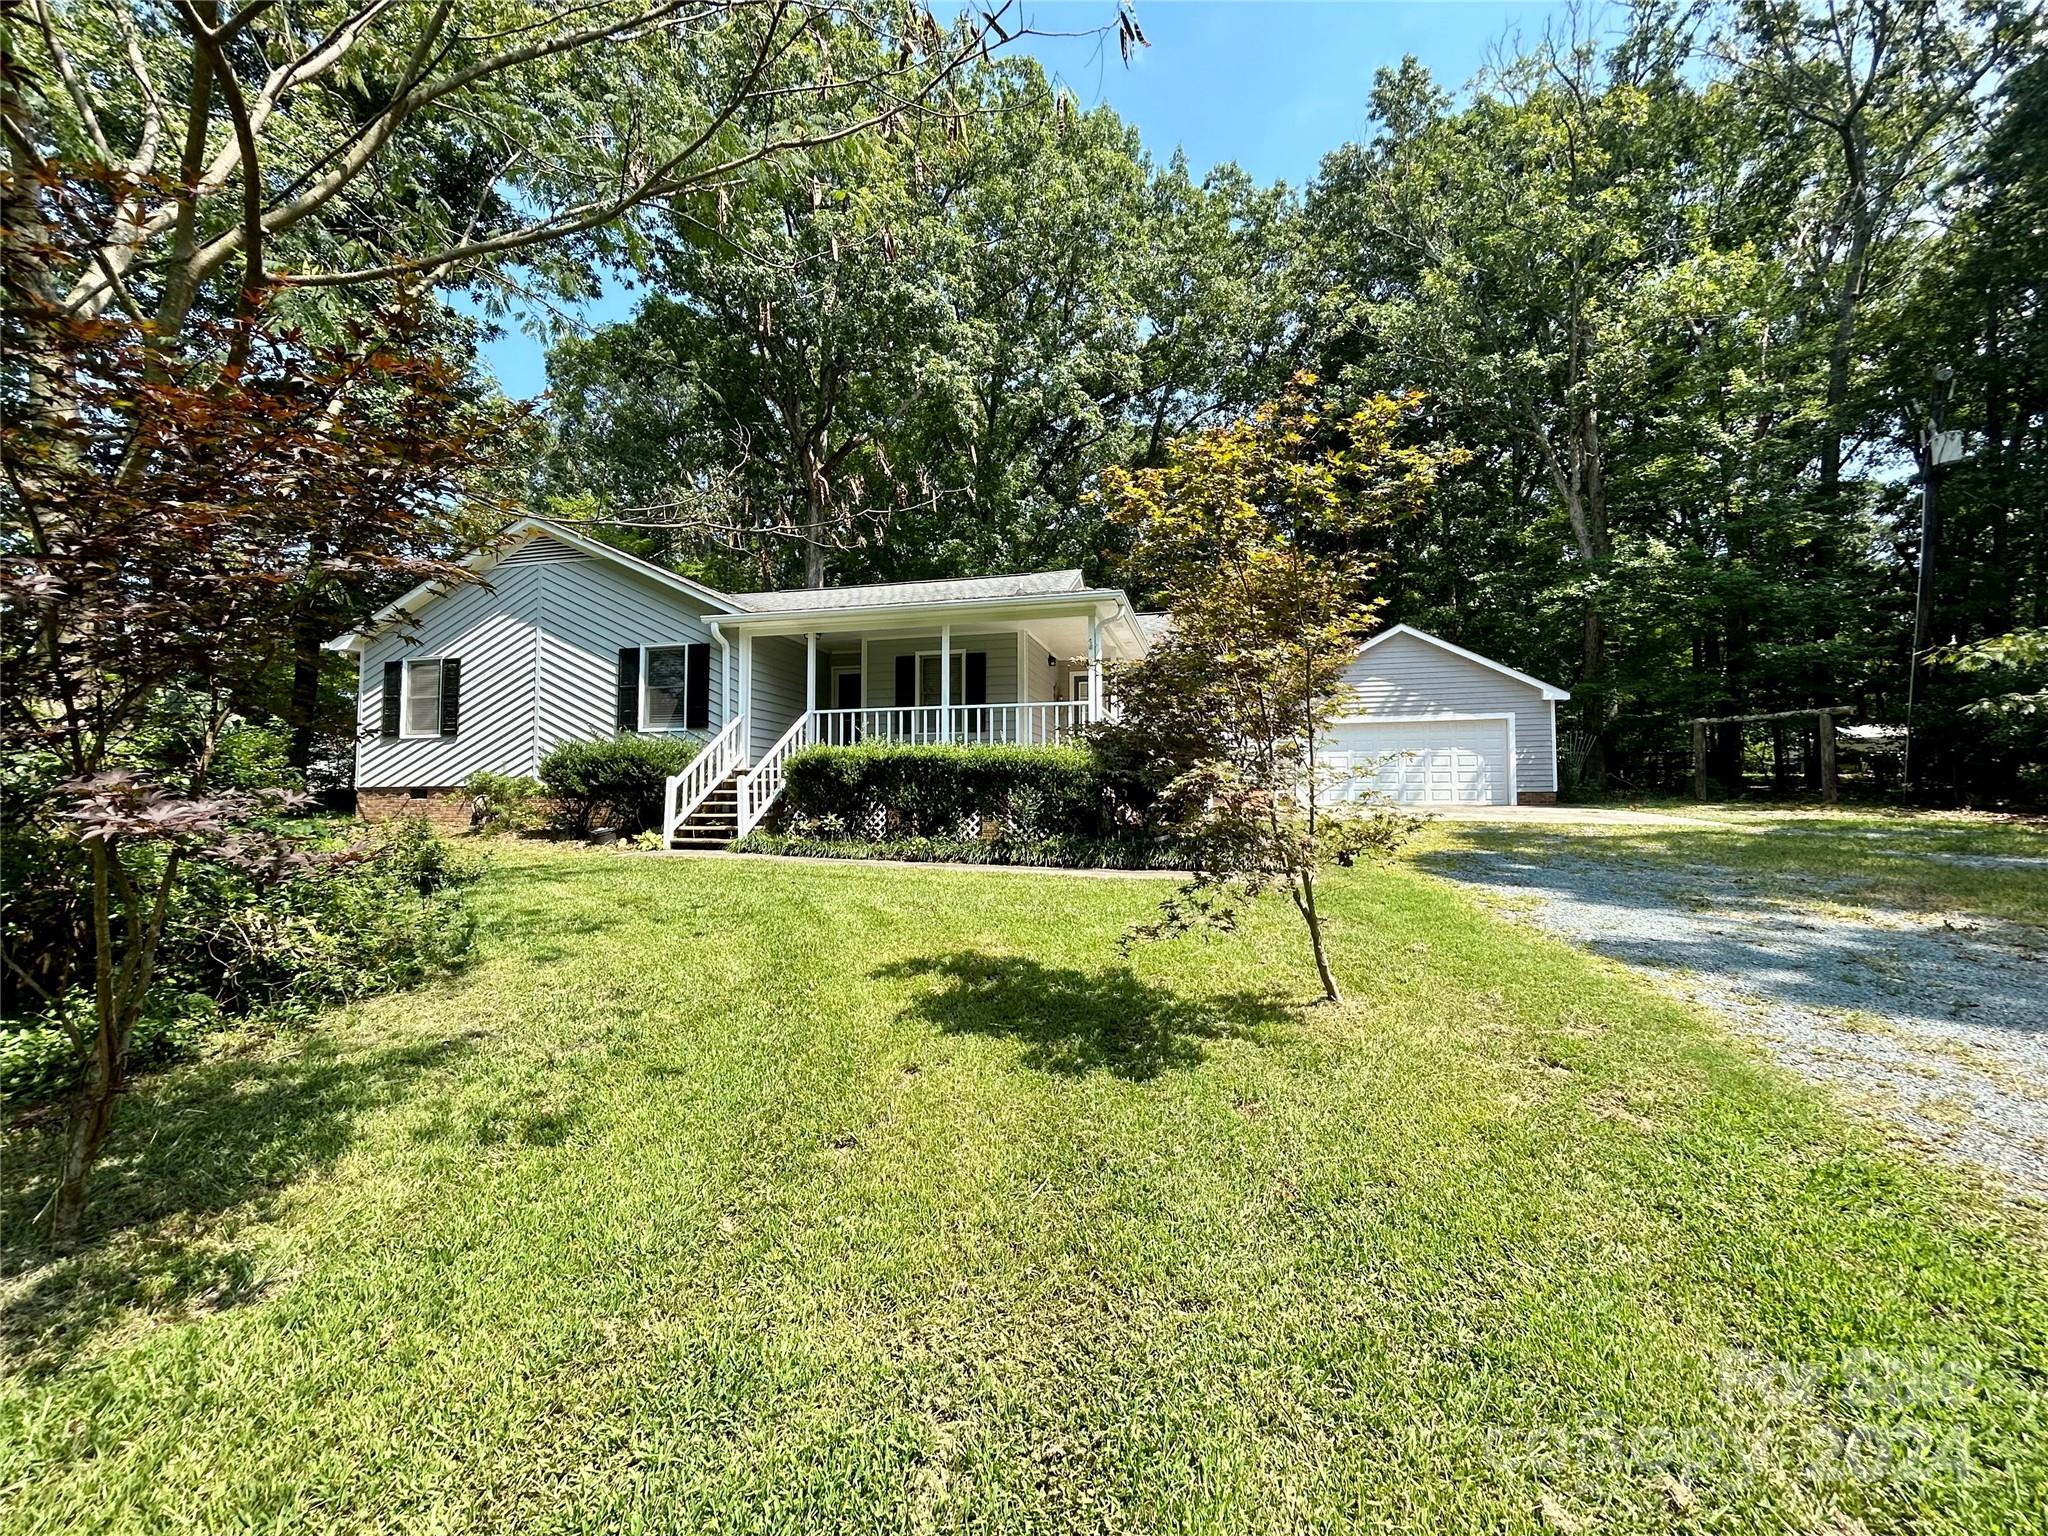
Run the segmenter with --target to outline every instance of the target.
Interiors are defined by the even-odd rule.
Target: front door
[[[836,709],[857,709],[861,707],[861,673],[857,670],[836,672],[833,679],[834,700],[832,705]]]

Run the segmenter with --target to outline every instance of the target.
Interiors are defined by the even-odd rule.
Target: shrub
[[[89,1038],[94,1026],[91,997],[76,991],[65,998],[63,1022],[52,1015],[32,1018],[0,1020],[0,1103],[41,1101],[76,1086],[82,1075],[82,1063],[74,1038]],[[131,1069],[146,1068],[187,1057],[218,1010],[212,1000],[201,994],[157,1001],[138,1021],[130,1038],[128,1059]]]
[[[790,831],[830,837],[961,840],[992,833],[1025,842],[1056,837],[1104,839],[1121,830],[1117,798],[1087,750],[1067,747],[905,746],[812,747],[791,755],[786,764],[786,821]]]
[[[517,832],[531,830],[544,820],[541,798],[544,788],[538,779],[479,771],[469,777],[462,786],[474,801],[474,830],[489,832]]]
[[[172,933],[181,950],[203,951],[211,961],[210,975],[190,978],[223,1005],[235,1011],[282,1008],[306,1010],[412,984],[461,965],[473,949],[476,922],[458,892],[479,877],[479,859],[439,837],[419,818],[404,818],[392,823],[374,857],[254,892],[245,902],[206,904],[180,918]]]
[[[563,831],[585,836],[596,827],[616,827],[628,835],[653,827],[661,815],[667,779],[682,771],[699,751],[699,743],[689,739],[629,735],[595,741],[566,743],[550,751],[539,764],[540,780],[553,803],[552,818]]]

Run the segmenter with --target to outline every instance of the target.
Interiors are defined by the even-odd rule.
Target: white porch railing
[[[817,727],[808,744],[850,746],[865,743],[999,745],[1054,745],[1074,740],[1090,718],[1086,702],[1060,701],[1055,702],[819,710],[813,715]]]
[[[810,743],[809,738],[815,716],[807,713],[799,716],[789,729],[763,756],[750,772],[741,777],[738,784],[737,829],[739,837],[745,837],[755,828],[785,786],[784,764],[791,753]]]
[[[664,845],[674,838],[678,826],[690,817],[714,790],[743,762],[746,733],[745,716],[738,716],[728,722],[681,773],[668,779],[666,786],[663,832]]]

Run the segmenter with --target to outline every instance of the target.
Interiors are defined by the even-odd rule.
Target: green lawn
[[[1466,847],[1537,854],[1563,850],[1586,856],[1651,857],[1662,861],[1716,865],[1761,878],[1810,875],[1828,883],[1827,900],[1853,906],[1883,906],[1918,912],[1980,914],[2048,928],[2048,861],[2048,831],[2048,820],[1956,814],[1807,809],[1785,810],[1735,805],[1698,806],[1671,802],[1649,808],[1716,824],[1682,826],[1600,823],[1439,822],[1417,850]],[[1788,900],[1799,894],[1792,886],[1778,886]]]
[[[0,1297],[10,1364],[0,1388],[0,1530],[1518,1531],[2036,1531],[2048,1497],[2048,1271],[2032,1216],[1987,1205],[1934,1167],[1904,1162],[1740,1045],[1616,971],[1476,912],[1452,887],[1406,869],[1348,874],[1330,894],[1346,1006],[1296,1010],[1312,987],[1296,931],[1276,904],[1238,941],[1151,949],[1120,970],[1111,940],[1161,887],[1145,880],[672,860],[508,848],[484,888],[485,956],[462,980],[355,1009],[306,1036],[152,1077],[127,1103],[93,1250],[16,1274]],[[4,1147],[9,1185],[25,1182],[31,1131]]]

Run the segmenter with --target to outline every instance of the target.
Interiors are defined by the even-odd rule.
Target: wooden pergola
[[[1838,799],[1837,785],[1835,723],[1837,718],[1855,714],[1855,706],[1833,705],[1814,708],[1720,717],[1699,717],[1692,720],[1693,779],[1696,798],[1702,801],[1709,799],[1706,765],[1709,727],[1721,725],[1747,725],[1812,720],[1816,732],[1821,794],[1825,803],[1834,804]]]

